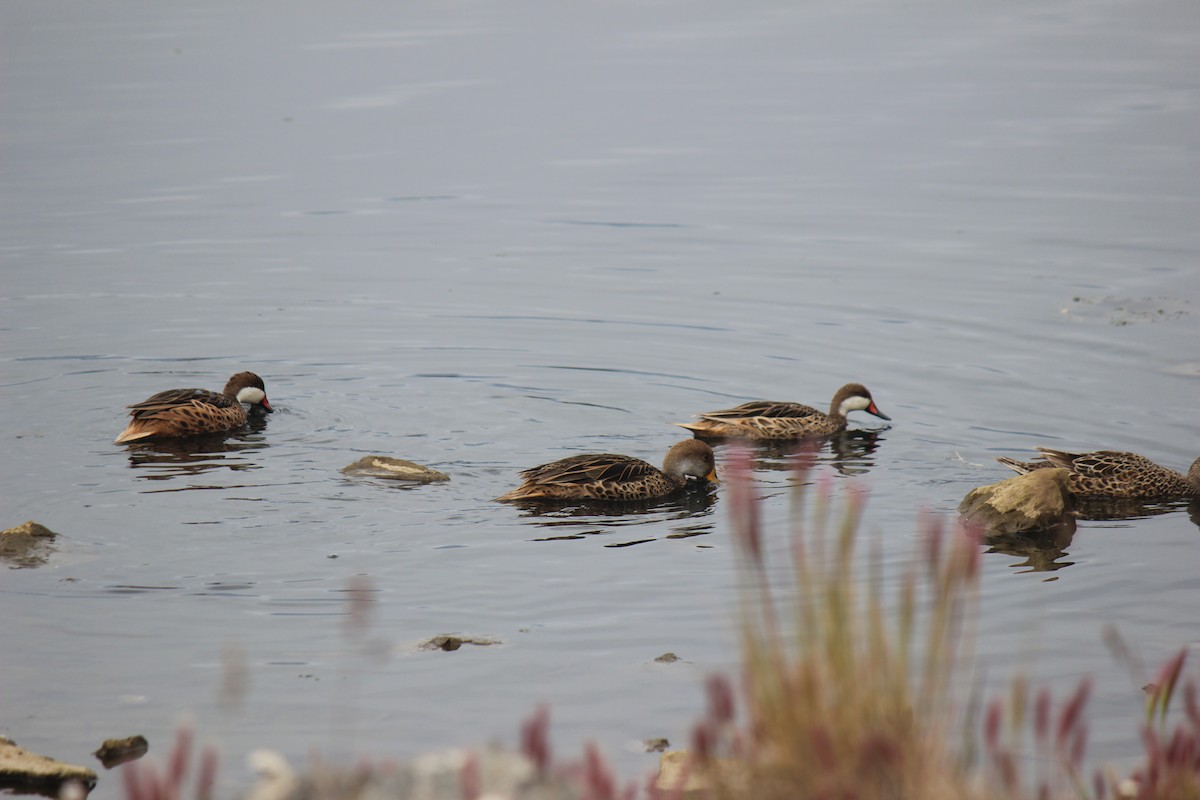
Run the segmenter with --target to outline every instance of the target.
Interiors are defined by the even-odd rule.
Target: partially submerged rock
[[[107,739],[102,744],[93,754],[99,760],[106,769],[140,758],[145,755],[148,750],[148,742],[142,735],[136,735],[122,739]]]
[[[96,773],[84,767],[64,763],[49,757],[27,751],[8,739],[0,737],[0,789],[10,790],[20,793],[36,793],[57,798],[65,786],[73,782],[81,785],[86,793],[94,787],[97,779]]]
[[[406,460],[376,455],[365,457],[343,468],[340,472],[351,477],[371,477],[423,484],[450,480],[448,475],[428,467]]]
[[[1058,468],[1042,468],[997,483],[976,488],[967,494],[959,506],[959,512],[965,520],[981,525],[990,533],[1005,534],[1048,530],[1073,520],[1071,514],[1075,507],[1075,498],[1068,488],[1068,471]]]
[[[745,791],[747,774],[745,765],[731,759],[711,759],[705,762],[686,750],[668,750],[660,755],[659,770],[653,786],[662,796],[684,800],[710,800],[714,797],[729,796],[747,796]]]
[[[44,565],[55,550],[53,543],[57,534],[39,523],[29,520],[22,524],[0,532],[0,560],[10,563],[13,568],[30,568]]]
[[[421,650],[439,650],[449,652],[456,651],[466,644],[485,646],[500,644],[500,640],[487,637],[450,635],[437,635],[419,644]]]

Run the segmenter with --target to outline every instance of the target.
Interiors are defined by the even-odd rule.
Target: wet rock
[[[455,749],[425,755],[403,765],[358,766],[350,769],[322,767],[304,775],[296,774],[279,754],[258,752],[252,755],[251,763],[261,779],[248,796],[248,800],[362,800],[367,797],[394,800],[460,800],[464,797],[505,798],[511,800],[579,800],[583,795],[563,777],[540,775],[532,763],[523,756],[494,746],[480,750]]]
[[[83,787],[84,795],[94,787],[97,779],[95,772],[84,767],[64,763],[49,757],[27,751],[8,739],[0,737],[0,789],[10,790],[20,793],[37,793],[56,798],[70,784],[75,783]]]
[[[1057,526],[1074,524],[1073,512],[1076,500],[1067,487],[1067,470],[1044,467],[997,483],[977,488],[968,493],[959,506],[959,512],[965,520],[983,526],[990,534],[1007,534],[1051,530]]]
[[[654,784],[655,788],[662,796],[687,800],[709,800],[714,797],[747,797],[745,766],[735,761],[727,759],[716,759],[703,763],[693,757],[687,750],[665,751],[660,758],[659,771]]]
[[[674,663],[680,660],[678,656],[672,652],[667,652],[653,659],[659,663]]]
[[[22,524],[0,532],[0,561],[8,562],[12,568],[30,568],[44,565],[55,550],[53,543],[57,534],[39,523],[30,520]]]
[[[439,650],[449,652],[456,651],[466,644],[481,646],[500,644],[500,640],[487,637],[448,635],[437,635],[423,642],[418,646],[423,650]]]
[[[342,469],[341,473],[351,477],[370,477],[422,484],[449,481],[449,476],[436,470],[410,461],[383,456],[376,455],[362,458]]]
[[[142,735],[136,735],[122,739],[108,739],[103,742],[100,748],[93,753],[106,769],[140,758],[148,752],[148,742]]]

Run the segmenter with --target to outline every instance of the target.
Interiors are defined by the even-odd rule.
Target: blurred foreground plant
[[[974,685],[974,625],[978,615],[979,549],[976,535],[961,529],[950,532],[933,515],[922,518],[916,554],[891,592],[886,592],[880,553],[860,554],[860,529],[866,494],[849,491],[841,516],[834,516],[830,484],[817,487],[811,509],[805,508],[803,489],[796,489],[791,531],[792,575],[785,602],[771,589],[749,453],[733,452],[727,467],[726,496],[739,549],[743,692],[748,720],[735,724],[734,689],[722,675],[708,679],[708,712],[692,732],[693,768],[705,774],[706,795],[761,800],[804,798],[921,798],[1025,798],[1084,797],[1200,798],[1200,723],[1194,680],[1185,684],[1185,716],[1168,736],[1165,715],[1183,666],[1183,653],[1168,665],[1151,699],[1144,766],[1123,782],[1111,769],[1085,779],[1083,765],[1088,732],[1084,714],[1092,683],[1085,678],[1057,709],[1048,690],[1040,690],[1030,707],[1028,684],[1019,677],[1012,682],[1008,698],[989,703],[984,714],[981,752],[975,746],[978,717],[969,701]],[[804,486],[812,457],[799,453],[797,485]]]

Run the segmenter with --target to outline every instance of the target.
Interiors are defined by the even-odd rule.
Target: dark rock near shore
[[[84,767],[64,763],[49,757],[27,751],[8,739],[0,737],[0,789],[23,793],[35,793],[56,798],[69,783],[78,783],[86,794],[95,786],[97,778],[96,773]]]

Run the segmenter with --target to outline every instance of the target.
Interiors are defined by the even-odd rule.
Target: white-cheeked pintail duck
[[[172,438],[230,432],[243,426],[247,421],[248,415],[242,404],[259,407],[268,412],[272,411],[262,378],[247,370],[233,375],[220,393],[198,388],[174,389],[162,391],[139,403],[130,406],[132,419],[127,427],[114,441],[118,444],[156,438]]]
[[[661,470],[638,458],[615,454],[588,454],[572,456],[522,471],[523,485],[495,499],[502,502],[535,500],[630,501],[659,499],[683,490],[689,478],[716,483],[715,460],[711,447],[700,441],[693,439],[676,443],[667,453]]]
[[[677,424],[693,432],[696,437],[713,439],[738,438],[757,440],[783,440],[835,434],[847,428],[847,414],[860,409],[890,422],[890,417],[879,410],[867,388],[861,384],[853,383],[841,387],[833,397],[829,412],[825,413],[809,406],[791,402],[753,401],[728,409],[697,414],[698,422]]]
[[[1159,465],[1145,457],[1134,453],[1117,451],[1097,451],[1082,453],[1074,453],[1039,447],[1042,459],[1025,463],[1008,457],[999,457],[997,461],[1020,473],[1054,467],[1065,469],[1068,474],[1068,489],[1079,498],[1162,499],[1200,496],[1200,457],[1194,461],[1186,475]]]

